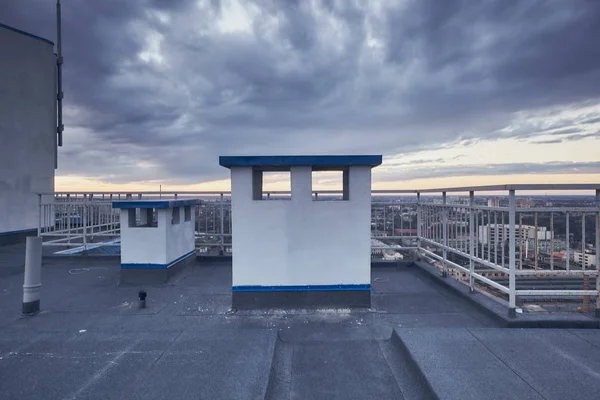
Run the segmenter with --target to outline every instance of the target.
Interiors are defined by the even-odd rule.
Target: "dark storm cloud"
[[[244,31],[231,31],[231,26],[241,23],[230,1],[76,0],[63,2],[64,71],[66,115],[65,147],[61,149],[60,172],[102,177],[105,181],[124,182],[143,179],[185,183],[228,177],[217,165],[217,157],[222,154],[325,153],[382,153],[386,155],[447,146],[456,142],[465,144],[496,137],[534,138],[540,135],[568,135],[560,141],[588,137],[583,127],[600,121],[597,114],[587,115],[583,121],[563,120],[551,126],[521,126],[504,133],[514,113],[545,107],[600,101],[600,47],[595,43],[600,34],[600,1],[426,0],[385,3],[378,8],[374,2],[321,1],[316,9],[305,1],[260,0],[244,2],[253,18]],[[36,0],[4,0],[0,6],[0,21],[54,40],[54,1]],[[487,173],[506,173],[500,167]],[[231,20],[222,28],[223,15]]]
[[[570,141],[575,141],[584,139],[589,138],[600,138],[600,132],[594,132],[592,133],[582,134],[568,135],[561,138],[555,139],[545,140],[533,141],[530,143],[541,144],[547,144],[562,143]]]
[[[598,118],[594,118],[586,120],[581,122],[583,124],[591,124],[600,123],[600,117],[596,117]]]
[[[549,174],[595,174],[600,173],[600,162],[552,162],[548,163],[519,163],[497,164],[465,165],[445,166],[437,168],[424,168],[420,167],[405,171],[401,171],[394,173],[379,173],[376,169],[375,173],[379,181],[393,181],[400,180],[453,177],[483,176],[496,175]]]
[[[466,128],[474,122],[474,115],[492,116],[537,107],[558,105],[598,97],[598,89],[590,83],[600,79],[600,47],[591,44],[591,39],[600,35],[600,1],[524,1],[512,0],[490,1],[451,0],[447,1],[424,0],[409,2],[409,6],[389,16],[387,58],[389,62],[402,65],[415,59],[419,61],[429,77],[444,76],[443,84],[424,88],[416,85],[410,94],[416,118],[420,118],[427,103],[431,106],[433,119],[438,115]]]

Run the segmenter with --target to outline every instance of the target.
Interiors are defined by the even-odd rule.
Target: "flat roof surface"
[[[24,246],[0,247],[0,398],[155,399],[435,399],[532,399],[596,398],[600,380],[600,330],[506,329],[466,300],[435,281],[416,266],[392,265],[372,268],[372,309],[271,310],[231,311],[231,261],[197,262],[172,278],[168,284],[149,287],[118,287],[119,257],[46,257],[43,261],[42,312],[35,317],[20,318],[23,277]],[[137,309],[137,293],[142,288],[148,292],[148,308]]]
[[[45,42],[54,46],[54,42],[50,40],[30,33],[13,27],[2,23],[0,23],[0,28],[4,28],[11,31],[22,34],[23,35]]]
[[[200,199],[182,199],[178,200],[174,199],[168,199],[164,200],[121,200],[112,202],[112,208],[126,209],[141,208],[147,208],[164,209],[198,204],[201,202]]]
[[[315,156],[305,155],[298,155],[296,156],[219,156],[219,165],[227,168],[244,166],[268,169],[287,168],[293,166],[311,166],[315,169],[335,169],[350,166],[369,166],[373,167],[382,164],[382,155],[319,155]]]

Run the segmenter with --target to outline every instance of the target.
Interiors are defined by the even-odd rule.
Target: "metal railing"
[[[582,312],[589,311],[591,298],[596,296],[596,309],[600,309],[598,269],[600,209],[600,185],[513,185],[466,187],[418,190],[372,191],[372,259],[388,260],[419,257],[437,267],[443,276],[452,276],[472,288],[505,303],[511,313],[530,302],[543,303],[549,300],[583,300]],[[51,201],[43,202],[40,194],[40,233],[46,246],[62,246],[84,250],[105,246],[119,246],[119,214],[110,208],[111,200],[186,197],[201,198],[201,203],[195,210],[196,249],[200,253],[231,253],[232,218],[230,192],[141,192],[85,193],[55,192]],[[589,200],[566,199],[554,204],[535,194],[548,192],[569,193],[585,191],[596,194]],[[314,191],[313,199],[323,201],[339,199],[341,191]],[[289,197],[291,192],[270,191],[262,193],[265,200],[274,200]],[[530,195],[517,197],[517,192],[534,193]]]
[[[62,254],[71,254],[73,248],[83,251],[101,246],[119,246],[118,238],[120,237],[119,210],[112,209],[112,203],[108,201],[58,201],[54,199],[50,201],[42,202],[42,196],[39,196],[39,213],[38,236],[43,237],[43,246],[50,246],[67,248]]]

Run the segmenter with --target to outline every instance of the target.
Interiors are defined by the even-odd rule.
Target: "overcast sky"
[[[60,148],[57,189],[126,187],[207,189],[228,187],[228,171],[218,166],[218,155],[317,154],[384,154],[384,165],[374,170],[375,188],[408,188],[473,184],[543,182],[567,183],[600,181],[600,0],[424,0],[366,1],[116,0],[63,0],[63,27],[65,111],[64,147]],[[0,0],[0,22],[55,40],[55,0]]]

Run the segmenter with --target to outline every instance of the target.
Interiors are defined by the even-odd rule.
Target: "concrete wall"
[[[129,220],[129,209],[121,209],[120,221],[122,221],[121,228],[121,264],[165,264],[171,260],[167,260],[167,247],[166,230],[165,228],[167,221],[170,226],[170,216],[169,209],[157,210],[157,221],[158,223],[156,227],[130,227],[124,223]]]
[[[233,286],[259,285],[264,286],[358,284],[370,284],[371,169],[367,166],[356,166],[349,169],[350,189],[348,201],[313,201],[311,195],[311,167],[291,167],[292,200],[252,200],[252,169],[248,167],[231,167],[232,186],[233,256]]]
[[[38,224],[37,199],[36,192],[52,192],[54,188],[54,175],[56,146],[55,78],[56,61],[51,43],[9,29],[0,25],[0,216],[0,236],[19,231],[36,229]]]
[[[185,222],[183,208],[179,206],[180,218],[180,223],[173,225],[171,221],[173,209],[157,209],[157,227],[132,227],[121,225],[121,264],[158,264],[163,265],[168,264],[195,249],[194,236],[194,220]],[[128,209],[121,209],[121,221],[128,221]]]
[[[170,262],[196,249],[195,248],[194,219],[194,211],[191,212],[192,219],[186,222],[184,216],[184,207],[182,207],[166,210],[174,213],[177,209],[180,214],[179,224],[167,226],[167,245],[166,249],[168,262]],[[171,220],[169,219],[168,223],[170,224]]]

